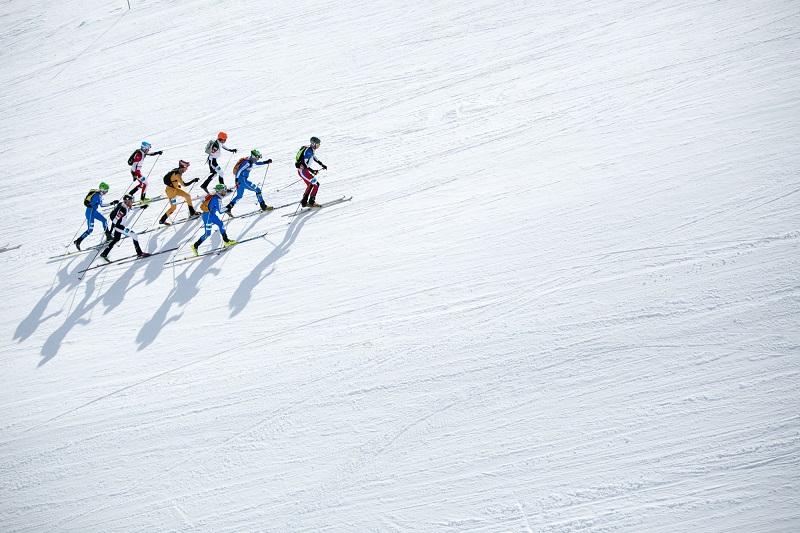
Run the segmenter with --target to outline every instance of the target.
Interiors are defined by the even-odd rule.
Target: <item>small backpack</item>
[[[85,207],[91,207],[91,202],[92,198],[96,193],[100,192],[99,189],[90,189],[84,200],[84,203]]]
[[[243,157],[239,159],[239,161],[234,165],[233,170],[233,174],[236,175],[242,163],[248,159],[247,157]]]
[[[137,149],[130,155],[127,162],[129,166],[133,164],[134,162],[134,158],[135,156],[140,150]]]
[[[217,141],[213,139],[211,140],[209,140],[205,148],[205,153],[210,155],[212,152],[214,144]]]
[[[296,156],[296,160],[295,164],[296,168],[300,168],[303,164],[303,155],[308,146],[302,146],[300,150],[297,152]]]
[[[209,204],[211,200],[214,196],[217,196],[214,194],[208,194],[205,198],[200,207],[200,211],[203,212],[208,212],[210,211],[209,206]]]
[[[166,186],[173,187],[173,183],[172,182],[171,177],[175,172],[179,172],[177,168],[170,171],[164,176],[163,181]]]

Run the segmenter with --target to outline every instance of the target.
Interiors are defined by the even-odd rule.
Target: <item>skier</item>
[[[171,225],[167,222],[167,218],[176,210],[176,196],[180,196],[184,198],[188,206],[190,217],[196,216],[196,212],[192,204],[191,196],[180,188],[199,182],[199,177],[184,183],[183,176],[184,172],[188,169],[190,163],[186,161],[180,160],[177,168],[173,169],[164,176],[164,182],[166,186],[165,192],[170,201],[170,208],[164,213],[159,222],[164,225]]]
[[[238,200],[243,196],[245,189],[250,190],[255,192],[262,211],[270,210],[272,207],[267,205],[263,199],[260,188],[248,180],[250,172],[253,167],[272,163],[271,159],[261,162],[259,161],[262,156],[258,150],[254,149],[249,157],[240,161],[236,170],[235,175],[237,191],[236,197],[226,206],[226,212],[232,216],[232,210]]]
[[[310,139],[310,145],[301,147],[296,156],[296,161],[295,165],[298,170],[299,177],[306,183],[306,188],[301,201],[302,207],[316,207],[320,204],[315,204],[315,198],[320,184],[315,177],[319,169],[313,169],[309,166],[312,160],[319,164],[324,171],[328,167],[315,157],[315,150],[320,146],[321,142],[318,137],[312,136]]]
[[[238,242],[228,238],[221,220],[218,215],[223,214],[221,207],[221,198],[227,195],[228,191],[224,184],[217,184],[215,187],[215,193],[207,196],[201,206],[202,216],[205,232],[196,242],[191,245],[191,249],[196,257],[198,254],[198,247],[202,244],[204,240],[210,236],[213,226],[216,225],[223,239],[225,246],[231,246]]]
[[[139,189],[141,189],[141,195],[140,199],[142,202],[147,201],[146,194],[147,183],[146,182],[146,176],[142,176],[141,169],[144,159],[148,155],[161,155],[164,151],[158,151],[150,154],[151,144],[145,141],[141,145],[140,149],[136,150],[129,158],[130,170],[133,180],[138,181],[138,182],[128,194],[133,195]]]
[[[100,255],[101,258],[110,262],[108,255],[111,250],[120,239],[123,234],[131,238],[138,257],[146,257],[151,254],[143,252],[140,246],[137,233],[133,232],[129,224],[135,212],[149,208],[148,204],[133,207],[133,198],[130,194],[123,195],[123,202],[115,207],[112,211],[109,217],[113,228],[113,236],[108,245]]]
[[[228,137],[225,132],[219,132],[216,140],[209,141],[206,148],[206,153],[208,153],[207,161],[211,173],[206,180],[202,183],[201,187],[208,195],[209,193],[207,188],[215,175],[219,178],[219,183],[224,184],[223,171],[217,161],[220,156],[223,149],[232,153],[238,153],[236,148],[231,149],[224,145]]]
[[[98,189],[91,189],[83,201],[86,208],[85,215],[87,222],[87,229],[74,243],[77,249],[81,250],[80,246],[82,241],[93,232],[94,220],[100,220],[102,224],[107,239],[110,240],[112,236],[105,217],[99,213],[99,208],[119,204],[118,200],[114,200],[108,204],[103,203],[103,196],[108,193],[109,187],[107,183],[100,182]]]

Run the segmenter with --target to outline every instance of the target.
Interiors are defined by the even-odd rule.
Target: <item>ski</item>
[[[276,210],[291,206],[300,203],[297,201],[292,202],[288,203],[278,206],[272,207],[271,209],[265,210],[257,209],[257,210],[240,215],[231,215],[231,218],[244,218],[267,213]]]
[[[142,200],[132,202],[132,206],[140,206],[145,204],[149,204],[153,203],[167,199],[167,195],[159,195],[152,198],[148,198],[144,201],[140,201]],[[102,212],[106,212],[111,210],[116,206],[106,206],[101,209]]]
[[[160,224],[154,227],[146,229],[137,233],[140,235],[159,230],[167,229],[174,226],[179,225],[192,220],[198,220],[202,218],[198,215],[199,216],[192,216],[178,220],[173,222],[168,225],[164,225]]]
[[[21,247],[21,244],[19,244],[15,246],[7,246],[0,248],[0,253],[1,253],[17,249]]]
[[[250,241],[265,237],[269,233],[267,232],[238,241],[235,245],[224,246],[199,253],[198,254],[176,259],[172,261],[165,263],[165,266],[186,261],[197,259],[211,255],[218,255],[240,244]]]
[[[314,207],[306,207],[300,209],[294,213],[284,214],[283,217],[292,217],[300,214],[306,212],[313,210],[327,207],[352,200],[352,196],[349,197],[343,196],[340,198],[323,203],[315,205]]]
[[[87,253],[91,251],[95,251],[107,245],[109,241],[105,241],[101,243],[93,246],[87,247],[82,248],[81,250],[77,250],[49,257],[49,260],[62,258],[80,254]]]
[[[78,272],[81,274],[87,271],[112,265],[116,265],[124,263],[132,262],[137,260],[146,259],[157,255],[174,251],[178,249],[178,247],[175,247],[166,249],[145,255],[140,257],[136,255],[124,257],[120,259],[105,262],[93,265]]]

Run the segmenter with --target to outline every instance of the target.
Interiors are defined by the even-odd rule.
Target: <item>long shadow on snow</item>
[[[68,267],[62,268],[57,273],[58,281],[57,285],[47,290],[45,294],[34,307],[29,314],[18,326],[12,339],[22,342],[31,336],[43,323],[52,318],[61,314],[61,309],[47,316],[43,316],[51,300],[60,292],[74,288],[81,282],[78,279],[78,271],[89,265],[89,261],[84,261],[70,272]]]
[[[122,275],[100,296],[90,303],[89,299],[94,290],[97,275],[103,273],[102,268],[87,275],[87,290],[83,299],[60,327],[53,332],[43,345],[41,353],[43,357],[38,366],[42,366],[57,354],[63,341],[75,325],[87,324],[90,320],[81,318],[90,311],[101,301],[106,305],[105,315],[122,303],[125,295],[132,288],[142,283],[152,283],[163,271],[163,264],[169,258],[166,254],[162,259],[158,257],[147,260],[146,272],[144,279],[130,286],[129,284],[136,272],[145,267],[145,263],[137,262],[131,263]],[[14,338],[19,338],[20,342],[30,336],[43,322],[61,313],[59,311],[42,319],[41,317],[50,300],[61,290],[78,285],[78,271],[91,265],[92,258],[70,272],[66,268],[59,270],[59,285],[53,289],[49,290],[27,318],[18,327]],[[184,234],[190,232],[188,227],[174,234],[162,247],[169,247],[186,239]],[[122,256],[125,252],[118,246],[113,250]],[[128,238],[119,243],[129,244]],[[114,268],[113,264],[105,268]]]
[[[92,302],[89,301],[95,290],[95,277],[93,276],[87,280],[84,296],[81,301],[77,304],[72,312],[68,315],[63,324],[50,335],[42,347],[41,354],[43,358],[38,365],[40,367],[44,365],[57,354],[63,341],[69,332],[78,324],[87,324],[91,321],[82,317],[91,311],[103,297],[95,298]]]
[[[229,316],[231,318],[239,314],[247,305],[252,297],[252,293],[256,286],[273,272],[275,263],[290,251],[290,247],[296,239],[303,225],[318,212],[312,211],[300,215],[294,219],[287,229],[284,239],[267,255],[263,261],[254,267],[252,271],[243,279],[231,298],[229,305],[231,312]],[[274,265],[271,270],[262,276],[262,272],[270,265]]]
[[[169,258],[171,254],[164,254],[140,261],[134,261],[125,271],[111,286],[105,293],[103,297],[103,302],[106,307],[104,315],[110,312],[121,304],[127,292],[138,285],[143,284],[149,285],[163,273],[165,263]],[[157,242],[158,235],[151,237],[147,243],[143,243],[143,249],[150,252],[175,246],[185,241],[190,229],[183,225],[180,230],[174,233],[166,242],[159,246],[151,246],[150,242]],[[142,279],[132,285],[128,286],[136,273],[145,267],[145,273]],[[113,250],[120,256],[124,256],[127,252],[120,249],[119,245]],[[132,253],[132,247],[130,240],[126,239],[119,244],[125,243]],[[111,265],[105,268],[115,268]]]
[[[230,251],[217,256],[209,256],[196,260],[194,264],[199,263],[188,277],[185,272],[194,265],[187,265],[184,271],[177,275],[174,287],[160,307],[149,320],[144,323],[135,340],[139,345],[137,351],[143,350],[155,340],[166,325],[180,319],[183,313],[167,317],[173,304],[184,306],[196,295],[199,290],[202,279],[208,274],[219,274],[222,269],[212,269],[214,263]]]

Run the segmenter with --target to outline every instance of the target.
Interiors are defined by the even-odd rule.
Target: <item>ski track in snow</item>
[[[3,71],[0,164],[15,193],[0,198],[6,235],[0,263],[5,279],[0,407],[0,530],[21,531],[792,531],[800,529],[800,395],[800,253],[798,190],[800,10],[791,2],[530,3],[520,2],[304,2],[288,5],[223,5],[205,0],[132,2],[132,9],[83,0],[65,6],[36,2],[0,7]],[[150,197],[163,192],[161,177],[181,159],[191,160],[188,180],[208,176],[202,146],[221,129],[240,153],[221,159],[228,184],[237,158],[255,147],[275,162],[250,174],[272,206],[300,199],[293,156],[311,134],[322,137],[319,201],[353,195],[353,201],[286,219],[293,206],[225,224],[233,239],[269,234],[220,254],[165,267],[170,258],[186,257],[203,224],[194,221],[141,236],[145,251],[181,247],[175,254],[92,270],[79,283],[78,272],[92,264],[95,252],[50,261],[85,228],[80,195],[106,180],[115,199],[132,185],[123,160],[144,139],[165,155],[146,159]],[[169,204],[160,201],[144,211],[136,229],[152,227]],[[235,210],[244,213],[258,206],[248,191]],[[126,238],[111,253],[116,259],[133,253]],[[203,246],[220,246],[217,230]],[[99,229],[85,243],[100,242]]]

